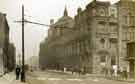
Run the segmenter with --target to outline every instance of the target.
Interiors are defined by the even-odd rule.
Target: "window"
[[[129,32],[130,41],[132,39],[131,32]]]
[[[111,9],[111,14],[110,15],[111,17],[115,17],[115,10],[113,9]]]
[[[116,33],[117,31],[117,26],[115,25],[110,25],[110,32],[112,33]]]
[[[122,35],[123,39],[123,40],[127,40],[128,36],[127,38],[127,32],[123,32],[123,37]]]
[[[96,9],[92,9],[92,15],[95,16],[96,16]]]
[[[104,8],[101,8],[99,11],[99,15],[101,16],[105,16],[105,12]]]
[[[124,23],[127,24],[128,22],[128,17],[126,16],[124,16]]]
[[[110,7],[109,10],[109,16],[114,17],[116,18],[117,16],[117,8],[115,7]]]
[[[100,41],[100,42],[102,46],[103,49],[105,45],[105,40],[102,38]]]
[[[105,24],[103,24],[99,23],[98,27],[98,31],[96,31],[102,33],[106,32]]]
[[[115,56],[112,56],[111,61],[111,65],[115,65],[116,63],[116,61]]]
[[[111,38],[110,41],[110,47],[111,49],[115,49],[117,45],[117,39],[113,38]]]
[[[100,62],[106,62],[106,56],[105,55],[101,55],[100,58]]]
[[[115,14],[113,13],[112,12],[110,16],[112,17],[115,17]]]
[[[106,42],[104,41],[106,40],[102,39],[99,41],[103,44]]]
[[[130,22],[130,18],[131,17],[127,16],[127,23],[129,26]]]
[[[127,32],[127,40],[130,40],[130,34],[131,33]]]

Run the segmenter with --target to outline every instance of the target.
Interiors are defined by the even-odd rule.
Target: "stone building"
[[[15,46],[11,43],[9,41],[9,26],[6,18],[6,14],[0,13],[0,75],[2,75],[13,70],[15,66]]]
[[[1,75],[8,71],[7,67],[8,65],[8,60],[9,56],[8,58],[8,52],[9,38],[9,27],[7,22],[6,15],[1,13],[0,14],[0,75]]]
[[[80,7],[78,10],[78,14],[75,17],[75,28],[77,28],[83,33],[84,37],[81,38],[82,42],[79,44],[83,47],[80,52],[83,52],[80,54],[82,58],[81,57],[82,63],[82,67],[85,67],[86,71],[92,73],[104,73],[105,69],[111,69],[113,65],[115,65],[117,64],[118,50],[118,27],[117,16],[117,11],[115,7],[115,5],[110,5],[110,3],[108,2],[102,2],[94,0],[94,1],[87,5],[85,10],[81,11]],[[113,13],[112,11],[109,11],[113,9]],[[86,34],[88,35],[85,35]]]
[[[117,3],[118,11],[119,11],[118,13],[119,29],[120,33],[119,31],[119,64],[121,67],[125,67],[128,68],[127,65],[128,67],[128,63],[125,59],[126,56],[127,58],[127,43],[135,41],[135,1],[131,0],[122,0]]]
[[[78,15],[83,18],[80,23],[84,22],[83,26],[81,28],[83,32],[84,30],[84,26],[86,26],[86,31],[90,31],[90,35],[92,35],[88,37],[92,37],[90,39],[91,45],[90,43],[91,49],[89,51],[92,53],[85,59],[91,59],[91,61],[89,62],[91,66],[92,73],[104,73],[105,69],[109,70],[110,68],[111,70],[112,66],[117,64],[118,48],[118,26],[117,17],[115,13],[118,11],[112,6],[111,6],[109,2],[102,2],[94,0],[94,1],[87,5],[85,10],[83,11],[79,14]],[[114,12],[113,12],[109,10],[114,9]],[[83,57],[85,55],[84,53]],[[86,46],[88,45],[87,43]],[[86,63],[85,65],[87,65]]]
[[[51,19],[51,25],[49,30],[48,31],[48,36],[45,41],[45,42],[41,43],[40,48],[39,58],[40,66],[42,67],[46,67],[51,64],[55,66],[71,68],[83,69],[87,72],[92,73],[105,73],[105,70],[109,70],[109,71],[115,66],[122,68],[127,66],[128,63],[124,60],[127,55],[126,54],[126,43],[130,41],[134,41],[134,20],[135,4],[133,1],[129,0],[122,0],[118,2],[115,4],[110,4],[110,2],[104,2],[93,0],[92,2],[88,4],[84,10],[80,8],[78,8],[77,13],[73,20],[72,18],[68,16],[68,13],[66,9],[65,9],[63,17],[61,18],[55,23]]]
[[[45,66],[45,65],[53,68],[55,66],[63,66],[70,65],[66,63],[71,63],[66,59],[70,59],[68,58],[72,55],[69,55],[71,47],[71,44],[69,44],[69,42],[72,43],[70,42],[72,38],[72,34],[73,30],[72,31],[74,24],[74,20],[70,17],[68,15],[67,9],[65,8],[63,16],[62,16],[55,24],[53,20],[50,21],[51,25],[49,30],[48,31],[48,36],[45,41],[45,42],[41,43],[40,48],[41,49],[39,55],[40,56],[39,61],[41,65]],[[43,55],[46,54],[46,56]]]

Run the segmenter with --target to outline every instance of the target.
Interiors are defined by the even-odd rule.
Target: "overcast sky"
[[[54,19],[54,21],[55,21],[63,15],[63,13],[65,6],[66,5],[68,12],[71,17],[73,17],[76,13],[77,8],[80,7],[84,9],[86,5],[92,1],[93,0],[23,0],[23,2],[20,0],[0,0],[0,12],[8,14],[7,15],[7,17],[10,28],[10,42],[14,43],[16,48],[17,57],[20,52],[21,55],[21,24],[19,23],[14,23],[14,21],[19,20],[21,20],[21,3],[24,3],[25,9],[25,18],[28,20],[38,22],[45,24],[49,24],[50,19]],[[30,57],[31,56],[38,56],[39,48],[39,46],[40,42],[44,40],[47,35],[47,30],[48,28],[43,26],[31,24],[26,23],[28,24],[25,24],[25,54],[26,58]],[[117,1],[115,0],[109,0],[112,2]],[[102,1],[108,1],[106,0],[99,0]]]

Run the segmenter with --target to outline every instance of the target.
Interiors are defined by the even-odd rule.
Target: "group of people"
[[[111,70],[105,69],[105,76],[108,77],[106,76],[112,77],[110,78],[116,77],[120,79],[127,79],[128,78],[128,74],[127,69],[118,69],[120,70],[109,69]],[[110,75],[109,76],[109,74],[110,74]]]

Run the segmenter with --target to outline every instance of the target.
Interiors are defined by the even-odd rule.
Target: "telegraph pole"
[[[22,66],[21,79],[22,82],[25,82],[25,66],[24,59],[25,61],[25,57],[24,53],[25,55],[24,48],[24,5],[22,5]]]

